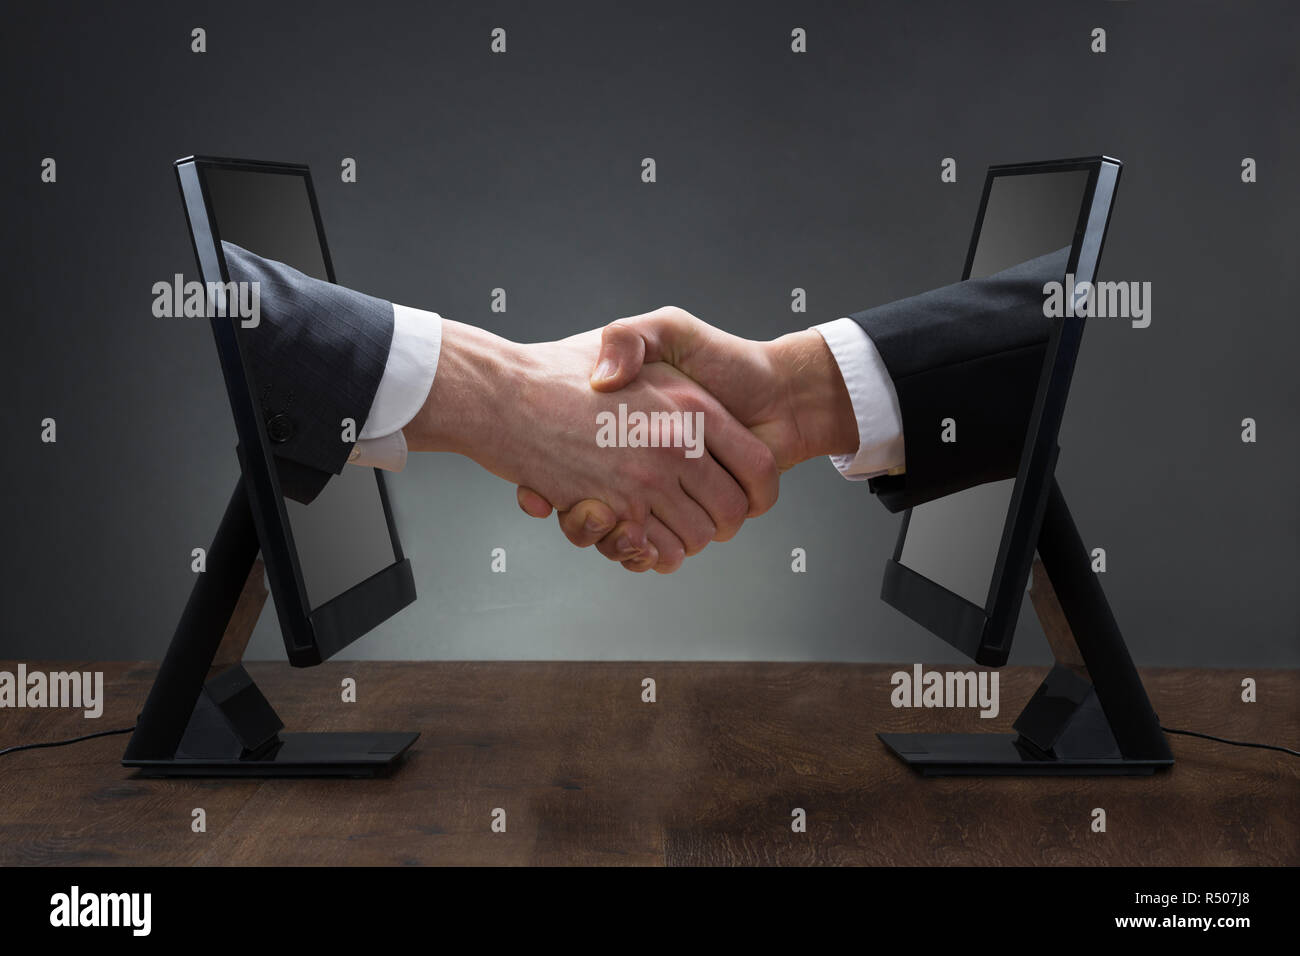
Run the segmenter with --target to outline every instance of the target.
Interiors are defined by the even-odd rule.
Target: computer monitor
[[[1034,603],[1057,661],[1007,733],[890,733],[877,736],[901,760],[926,775],[1043,775],[1149,774],[1173,764],[1172,755],[1056,479],[1057,440],[1083,329],[1084,317],[1071,308],[1053,320],[1015,474],[1002,475],[911,509],[904,517],[894,555],[885,568],[882,598],[981,664],[999,666],[1007,661],[1031,566],[1035,567]],[[1068,277],[1081,284],[1094,282],[1121,168],[1119,161],[1102,157],[992,167],[988,172],[962,279],[990,275],[1024,263],[1062,285],[1065,296],[1074,297]]]
[[[260,398],[265,394],[249,357],[259,325],[224,301],[231,290],[227,254],[232,246],[289,265],[310,276],[334,282],[334,272],[307,166],[189,156],[175,164],[214,336],[237,431],[240,475],[208,551],[206,570],[198,575],[121,762],[149,776],[379,776],[392,772],[419,734],[410,732],[282,732],[284,725],[242,664],[242,654],[265,599],[263,568],[273,596],[290,664],[306,667],[323,661],[416,599],[411,566],[403,556],[382,474],[349,464],[305,504],[281,494],[281,462],[273,455]]]
[[[266,383],[256,381],[255,365],[247,360],[253,337],[265,331],[265,325],[245,327],[245,321],[214,316],[214,329],[234,415],[263,548],[264,561],[290,663],[303,667],[325,660],[416,598],[410,564],[403,556],[384,479],[379,470],[347,464],[308,505],[283,495],[278,462],[266,437],[265,413],[258,405]],[[284,263],[311,277],[335,282],[334,272],[308,167],[298,165],[195,157],[178,162],[177,169],[204,282],[224,284],[231,278],[225,255],[232,244],[265,259]]]
[[[998,665],[1006,662],[1030,568],[1054,462],[1057,436],[1082,327],[1053,319],[1033,409],[1026,409],[1028,422],[1018,472],[914,507],[905,513],[893,559],[887,567],[882,598],[981,664]],[[985,277],[1036,259],[1055,266],[1051,278],[1064,284],[1068,273],[1079,283],[1093,281],[1120,169],[1118,161],[1095,158],[990,167],[961,279]]]

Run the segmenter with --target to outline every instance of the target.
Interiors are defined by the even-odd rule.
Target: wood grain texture
[[[1086,680],[1092,681],[1062,606],[1041,559],[1035,554],[1032,565],[1029,593],[1037,617],[1055,661],[1060,665],[1068,668]]]
[[[206,675],[211,678],[240,663],[269,595],[266,579],[264,563],[260,555],[254,561]]]
[[[291,730],[416,730],[422,736],[398,774],[385,780],[146,780],[119,766],[126,736],[0,757],[0,864],[524,864],[711,865],[721,864],[1270,865],[1300,864],[1300,758],[1180,737],[1170,738],[1177,764],[1170,772],[1146,778],[920,778],[886,752],[876,731],[1006,731],[1046,670],[1038,667],[1001,670],[1001,713],[981,720],[975,711],[893,709],[889,675],[910,665],[746,663],[334,662],[303,671],[268,661],[247,666]],[[1300,671],[1145,670],[1142,675],[1165,725],[1293,746],[1300,742]],[[30,662],[30,670],[103,669],[107,701],[99,721],[56,710],[0,710],[0,747],[131,725],[148,691],[155,664]],[[341,704],[340,683],[346,675],[358,679],[358,703]],[[1241,677],[1258,680],[1259,703],[1239,702]],[[1093,807],[1107,810],[1108,832],[1094,835],[1088,828]],[[658,702],[641,703],[641,679],[657,681]],[[191,832],[191,810],[206,809],[208,833]],[[790,831],[791,810],[807,811],[808,833]],[[491,812],[507,811],[507,833],[490,832]]]

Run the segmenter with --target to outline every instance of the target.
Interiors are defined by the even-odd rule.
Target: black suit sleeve
[[[905,473],[870,479],[869,486],[892,513],[986,482],[1016,475],[1052,322],[1043,315],[1044,283],[1064,280],[1069,247],[984,278],[968,280],[852,315],[874,342],[889,372],[899,400],[904,440]],[[956,442],[944,442],[942,421],[950,417],[955,423]]]
[[[265,422],[284,495],[308,504],[345,465],[352,445],[343,439],[343,419],[352,418],[358,435],[363,428],[385,368],[393,334],[393,304],[304,274],[280,262],[261,258],[229,242],[222,243],[231,282],[259,282],[261,319],[255,328],[238,328],[249,369],[250,382]]]

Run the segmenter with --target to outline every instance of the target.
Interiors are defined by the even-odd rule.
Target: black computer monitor
[[[259,399],[266,383],[258,382],[248,355],[259,324],[224,300],[232,289],[225,253],[232,244],[261,257],[284,263],[310,276],[333,282],[334,273],[309,170],[302,165],[188,156],[174,164],[236,427],[241,475],[157,677],[123,762],[153,775],[377,775],[389,771],[418,735],[413,733],[279,733],[284,726],[238,660],[262,604],[253,601],[264,566],[290,664],[300,667],[320,663],[416,599],[411,564],[403,555],[383,475],[375,469],[348,465],[305,505],[282,494],[280,464],[272,452]]]
[[[1016,471],[908,510],[882,584],[882,598],[979,663],[998,667],[1006,662],[1036,552],[1046,581],[1035,580],[1035,601],[1057,661],[1014,724],[1015,733],[949,734],[901,733],[878,736],[901,759],[926,775],[1092,774],[1149,774],[1174,762],[1054,475],[1058,435],[1085,322],[1072,308],[1053,321]],[[1121,168],[1117,159],[1097,157],[991,167],[988,171],[962,280],[989,275],[1040,258],[1060,271],[1048,280],[1060,282],[1067,297],[1076,295],[1070,284],[1094,283]]]
[[[238,434],[245,477],[258,526],[266,569],[289,661],[299,667],[323,661],[416,599],[411,566],[403,556],[382,472],[369,468],[347,465],[308,505],[285,497],[258,401],[263,389],[247,359],[250,338],[263,330],[219,315],[212,321]],[[263,258],[282,262],[313,278],[336,281],[309,170],[307,166],[192,156],[175,164],[203,280],[221,287],[230,279],[225,244],[233,244]]]
[[[996,666],[1007,661],[1035,548],[1055,458],[1057,437],[1082,330],[1082,320],[1055,319],[1053,323],[1016,475],[978,485],[907,510],[904,516],[893,559],[888,563],[881,597],[979,663]],[[962,278],[981,278],[1038,258],[1060,264],[1054,280],[1064,283],[1068,273],[1079,283],[1094,281],[1121,165],[1105,157],[1081,159],[990,167],[987,175]]]

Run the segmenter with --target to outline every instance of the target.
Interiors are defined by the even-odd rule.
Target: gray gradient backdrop
[[[1299,8],[1290,3],[1134,3],[1078,3],[650,4],[619,12],[613,4],[214,4],[22,5],[5,29],[4,278],[8,301],[4,363],[0,658],[160,658],[191,585],[190,548],[207,545],[237,475],[234,431],[207,321],[151,317],[152,283],[196,271],[170,162],[192,152],[311,163],[341,282],[527,341],[546,340],[670,302],[745,336],[762,339],[958,279],[987,164],[1107,152],[1126,162],[1101,277],[1154,283],[1152,327],[1098,320],[1087,332],[1063,435],[1059,474],[1088,544],[1108,549],[1107,591],[1139,664],[1297,666],[1296,225]],[[516,510],[512,487],[453,456],[420,456],[390,482],[421,600],[353,647],[359,657],[960,661],[959,655],[878,600],[879,580],[900,520],[821,461],[787,475],[777,509],[668,577],[629,575]],[[1046,662],[1041,633],[1026,604],[1013,662]],[[267,610],[249,656],[282,657],[274,615]],[[1089,53],[1091,27],[1108,29],[1109,53]],[[189,53],[191,27],[207,28],[209,53]],[[807,28],[810,53],[790,53],[791,27]],[[1238,440],[1243,416],[1259,420],[1258,445]],[[58,159],[58,184],[38,182],[42,157]],[[1260,182],[1240,183],[1241,157],[1258,159]],[[343,156],[359,160],[358,184],[338,181]],[[489,573],[491,548],[507,548],[509,573]],[[489,53],[489,31],[508,29],[509,53]],[[793,286],[808,289],[808,314],[790,314]],[[39,442],[43,417],[58,419],[58,444]],[[788,570],[794,546],[808,549],[808,574]],[[507,289],[509,313],[489,312],[491,289]],[[945,156],[959,161],[957,184],[938,181]],[[640,161],[657,159],[658,183],[640,183]]]

